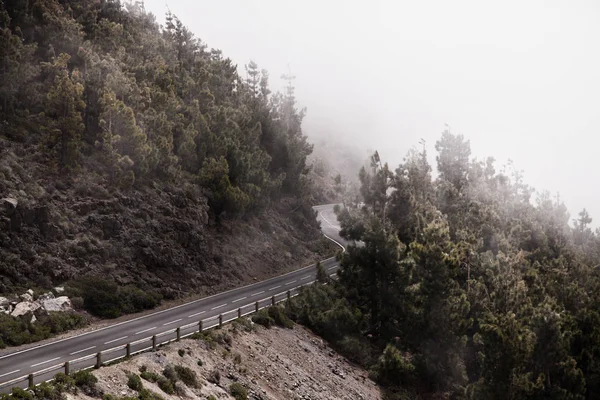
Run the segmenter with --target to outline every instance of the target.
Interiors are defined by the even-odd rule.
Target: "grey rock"
[[[55,298],[54,294],[52,292],[48,292],[48,293],[43,294],[39,296],[37,300],[38,302],[42,302],[46,300],[50,300]]]
[[[17,304],[14,309],[11,313],[11,315],[16,317],[24,315],[30,312],[33,312],[39,309],[41,306],[39,303],[27,301],[25,301]]]
[[[43,306],[46,311],[68,311],[72,310],[72,304],[70,299],[66,296],[61,296],[56,298],[52,299],[45,300],[42,302]]]
[[[6,198],[2,198],[0,201],[3,205],[5,209],[7,216],[10,216],[14,214],[16,209],[18,205],[18,201],[17,200],[13,198],[8,197]]]

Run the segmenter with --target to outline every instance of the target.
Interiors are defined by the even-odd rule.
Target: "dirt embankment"
[[[161,375],[168,366],[183,366],[192,369],[198,377],[201,387],[191,388],[179,381],[175,385],[177,394],[168,395],[155,383],[142,379],[143,387],[158,394],[166,400],[182,398],[205,399],[212,395],[216,399],[232,399],[230,392],[231,384],[238,382],[247,390],[249,399],[308,399],[317,400],[344,399],[353,400],[382,398],[379,389],[373,381],[368,378],[367,372],[351,364],[336,353],[318,337],[303,327],[296,325],[293,329],[256,327],[255,332],[247,332],[237,325],[214,331],[209,335],[207,340],[187,339],[165,346],[154,352],[144,353],[122,363],[102,368],[93,372],[99,380],[97,386],[103,392],[117,397],[138,395],[127,386],[129,374],[140,374],[140,368]],[[86,395],[67,395],[72,400],[90,400]]]

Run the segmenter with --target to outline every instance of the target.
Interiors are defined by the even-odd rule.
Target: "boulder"
[[[33,314],[31,319],[30,322],[31,323],[33,324],[34,323],[38,320],[37,319],[35,315],[36,314]]]
[[[48,292],[48,293],[43,294],[39,296],[37,300],[38,302],[42,302],[46,300],[54,299],[55,297],[53,293],[52,292]]]
[[[65,289],[64,290],[64,286],[58,286],[54,288],[54,291],[57,293],[63,293]]]
[[[0,201],[1,202],[5,209],[6,215],[9,216],[13,215],[18,205],[18,201],[16,199],[8,197],[9,198],[2,198]]]
[[[9,314],[12,310],[11,302],[8,298],[0,296],[0,313]]]
[[[16,317],[24,315],[30,312],[32,313],[41,307],[39,303],[27,301],[22,302],[18,303],[17,304],[11,314],[12,316]]]
[[[25,302],[32,302],[33,300],[33,296],[27,292],[19,296],[22,301]]]
[[[66,296],[61,296],[56,298],[44,300],[42,303],[45,310],[48,311],[72,311],[72,304],[70,299]]]

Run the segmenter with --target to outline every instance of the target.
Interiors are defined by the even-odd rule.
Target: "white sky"
[[[280,77],[289,64],[296,80],[298,102],[309,109],[304,130],[309,136],[330,135],[378,151],[395,168],[407,151],[422,138],[426,140],[433,161],[434,145],[447,122],[455,133],[461,133],[471,140],[472,155],[481,158],[492,155],[502,164],[509,158],[525,173],[525,181],[539,190],[559,191],[573,216],[584,207],[589,210],[596,226],[600,226],[600,135],[600,1],[476,0],[433,1],[249,0],[188,1],[168,0],[168,7],[209,47],[220,49],[242,68],[251,59],[270,72],[272,87],[280,86]],[[163,21],[166,9],[165,0],[145,0],[145,7]]]

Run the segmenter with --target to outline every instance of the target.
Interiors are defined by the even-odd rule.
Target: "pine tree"
[[[48,124],[46,144],[56,155],[60,167],[73,168],[79,166],[81,139],[84,128],[82,113],[85,108],[85,103],[82,98],[84,87],[79,81],[79,75],[77,71],[69,72],[67,66],[70,56],[62,52],[48,67],[54,75],[53,81],[48,91],[46,105]]]

